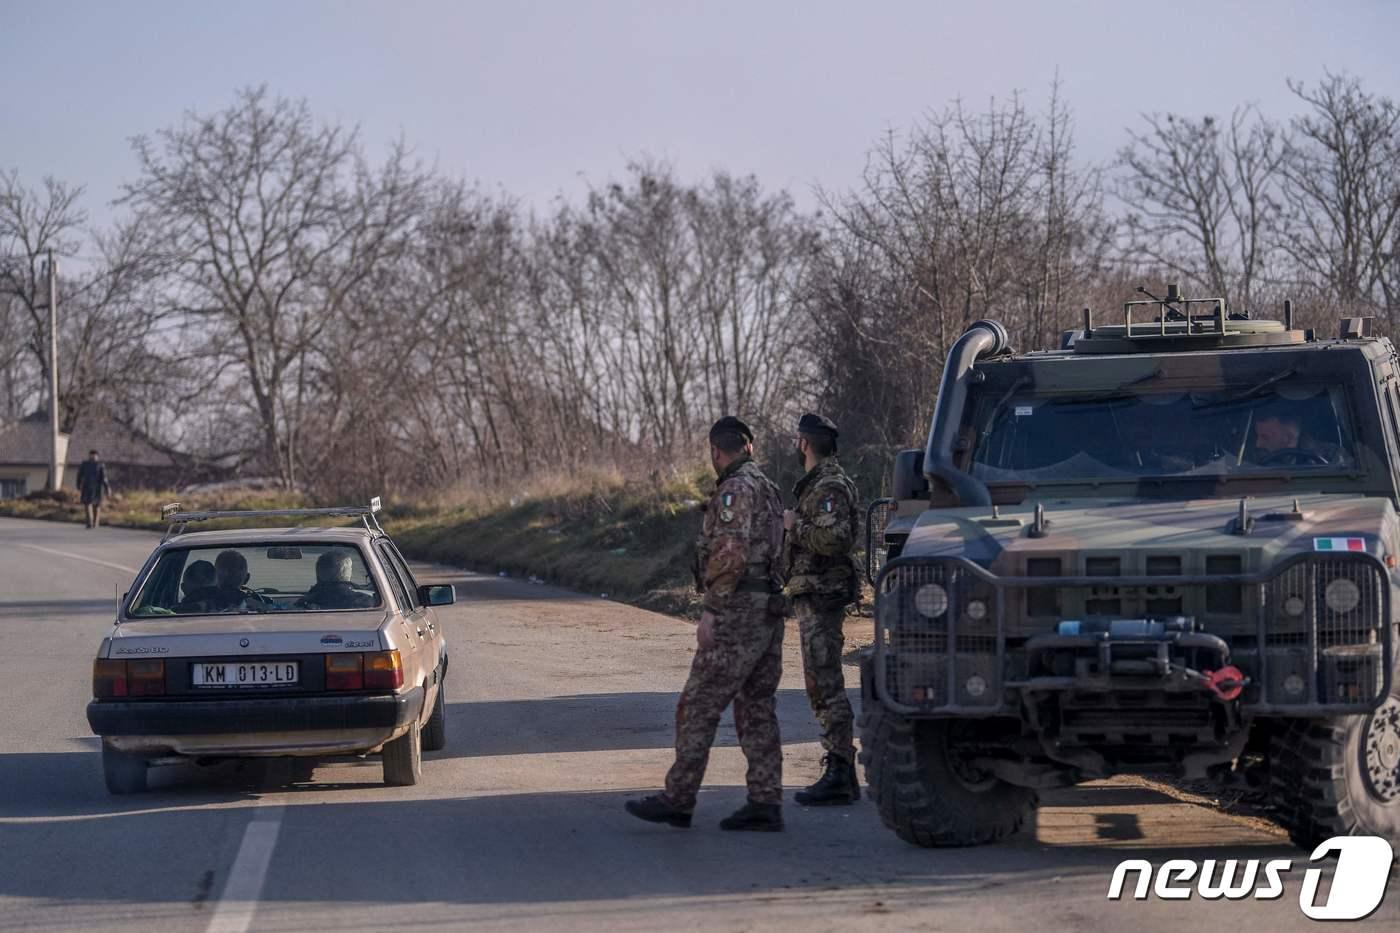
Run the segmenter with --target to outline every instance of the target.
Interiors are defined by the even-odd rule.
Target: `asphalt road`
[[[137,532],[0,519],[0,929],[281,930],[473,927],[523,929],[862,929],[1287,930],[1313,926],[1297,908],[1305,858],[1275,831],[1122,780],[1048,794],[1034,826],[1005,845],[929,852],[907,846],[884,829],[867,799],[850,808],[804,809],[788,802],[784,834],[728,834],[714,824],[743,801],[742,762],[731,725],[726,721],[691,831],[642,824],[622,812],[623,801],[657,787],[669,762],[674,698],[685,674],[695,630],[684,622],[564,591],[441,568],[418,568],[424,579],[457,582],[460,602],[442,614],[453,653],[447,749],[425,755],[425,781],[415,788],[385,788],[377,763],[329,762],[308,773],[277,765],[263,770],[162,768],[147,795],[110,798],[102,786],[98,747],[84,720],[92,655],[112,619],[114,594],[124,591],[157,538]],[[1284,897],[1273,901],[1107,901],[1112,867],[1126,858],[1292,859]],[[816,777],[818,752],[792,638],[780,704],[789,790]],[[1367,926],[1397,928],[1400,895],[1394,891]]]

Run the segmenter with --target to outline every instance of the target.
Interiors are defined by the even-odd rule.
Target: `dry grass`
[[[689,560],[700,523],[699,506],[707,473],[698,469],[629,480],[613,469],[544,477],[512,490],[456,490],[443,497],[440,509],[418,517],[390,515],[389,529],[404,550],[416,557],[484,570],[526,576],[666,611],[685,612],[691,608]]]

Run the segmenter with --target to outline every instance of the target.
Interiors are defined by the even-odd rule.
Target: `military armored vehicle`
[[[1114,323],[1067,333],[1058,349],[1017,353],[1001,324],[979,320],[950,349],[926,446],[896,457],[892,499],[877,504],[868,551],[884,558],[872,574],[876,595],[874,647],[862,659],[862,761],[883,822],[907,841],[924,846],[984,844],[1016,831],[1034,811],[1038,790],[1123,773],[1167,772],[1186,777],[1250,777],[1268,789],[1277,817],[1305,848],[1336,834],[1375,834],[1400,843],[1400,693],[1397,689],[1395,592],[1400,546],[1400,364],[1390,341],[1373,335],[1369,319],[1345,319],[1336,337],[1294,328],[1290,305],[1280,322],[1229,314],[1221,300],[1187,300],[1171,287],[1164,299],[1131,300]]]

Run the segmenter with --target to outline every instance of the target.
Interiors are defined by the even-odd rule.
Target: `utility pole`
[[[47,252],[47,265],[49,325],[49,398],[51,433],[51,490],[56,491],[62,489],[65,458],[60,449],[58,402],[58,382],[57,291],[58,269],[53,249],[49,248]]]

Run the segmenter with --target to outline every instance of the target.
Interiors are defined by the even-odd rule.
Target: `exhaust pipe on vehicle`
[[[940,479],[950,487],[962,505],[991,506],[991,497],[987,485],[954,465],[953,450],[967,397],[968,385],[973,366],[977,360],[998,354],[1009,348],[1009,334],[999,322],[979,320],[970,325],[949,351],[925,450],[924,473],[929,480]]]

